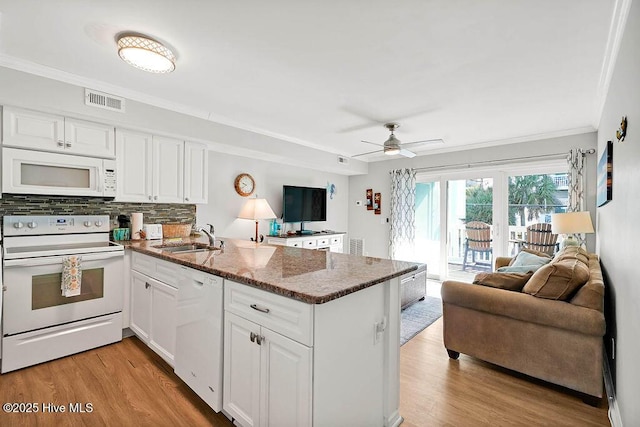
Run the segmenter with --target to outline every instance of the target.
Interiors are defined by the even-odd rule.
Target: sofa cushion
[[[535,271],[547,263],[551,262],[552,258],[546,254],[540,255],[541,253],[537,251],[525,250],[521,250],[508,266],[498,268],[497,272],[522,272]],[[537,252],[539,254],[531,253],[533,252]]]
[[[558,252],[553,260],[553,262],[561,261],[567,259],[577,259],[588,267],[589,263],[589,257],[588,252],[584,249],[580,247],[576,246],[569,246]]]
[[[604,298],[605,288],[601,269],[599,263],[598,255],[592,254],[589,257],[589,279],[587,283],[578,289],[575,295],[569,302],[574,305],[592,309],[602,312],[604,308]]]
[[[565,301],[571,297],[575,292],[579,288],[586,283],[589,278],[589,268],[579,260],[575,259],[565,259],[545,265],[536,271],[524,287],[522,291],[540,298],[552,299]]]
[[[521,291],[523,287],[533,274],[533,272],[519,273],[499,272],[491,273],[483,272],[476,275],[473,282],[475,284],[513,291]]]

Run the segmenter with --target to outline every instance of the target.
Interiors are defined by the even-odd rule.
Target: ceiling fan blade
[[[383,147],[383,144],[375,143],[363,140],[360,141],[362,142],[374,145],[381,147]]]
[[[376,153],[382,153],[382,150],[377,150],[375,151],[364,153],[353,155],[350,157],[354,158],[356,157],[368,155]]]
[[[428,140],[414,141],[412,142],[402,143],[402,146],[407,146],[415,144],[429,145],[433,144],[434,145],[440,144],[444,144],[444,141],[441,139],[432,139]]]
[[[411,151],[405,149],[401,149],[399,153],[399,155],[409,158],[412,158],[416,156],[416,154]]]

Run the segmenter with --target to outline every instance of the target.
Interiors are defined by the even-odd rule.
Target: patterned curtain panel
[[[416,171],[412,169],[398,169],[390,171],[391,182],[390,218],[391,226],[390,231],[389,254],[390,258],[400,260],[412,260],[414,256],[415,228],[415,202],[416,180]]]
[[[569,189],[567,207],[567,212],[578,212],[584,210],[584,171],[585,165],[584,161],[586,153],[582,149],[578,148],[576,149],[571,149],[567,157],[567,161],[569,165]],[[575,236],[581,246],[585,244],[585,234],[576,234]]]
[[[584,160],[585,154],[583,150],[579,148],[575,149],[571,149],[567,157],[567,161],[569,165],[569,194],[567,210],[569,212],[584,211]]]

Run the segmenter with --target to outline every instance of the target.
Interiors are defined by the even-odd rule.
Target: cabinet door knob
[[[73,145],[69,142],[66,142],[65,145],[68,149],[69,148]]]
[[[186,201],[189,201],[189,198],[187,197],[186,196],[184,200]]]
[[[158,200],[158,196],[154,196],[154,200]]]
[[[58,146],[60,147],[64,147],[64,142],[62,140],[58,140],[57,143]]]
[[[250,307],[255,310],[259,311],[263,313],[267,313],[267,314],[271,311],[267,308],[261,307],[256,304],[251,304]]]
[[[148,196],[149,200],[153,200],[152,196],[150,195]]]
[[[147,282],[145,282],[145,289],[146,289],[150,288],[150,284]]]
[[[264,340],[264,337],[262,336],[257,335],[256,338],[256,343],[259,345],[261,345]]]
[[[250,334],[250,338],[251,342],[255,342],[255,340],[257,336],[255,333],[251,332]]]

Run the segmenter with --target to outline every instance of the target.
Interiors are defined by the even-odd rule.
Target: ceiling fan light
[[[395,155],[400,153],[400,148],[396,146],[391,146],[389,147],[385,147],[384,150],[384,154],[389,155]]]
[[[118,46],[118,54],[124,61],[133,66],[142,70],[154,73],[167,73],[172,72],[175,68],[175,56],[173,52],[157,41],[141,36],[124,35],[120,37],[117,42]]]

